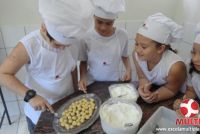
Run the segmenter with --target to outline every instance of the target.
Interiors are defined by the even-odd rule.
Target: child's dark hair
[[[50,40],[51,41],[56,40],[47,32],[49,31],[46,32],[48,37]]]
[[[189,74],[192,75],[193,72],[195,72],[199,74],[200,74],[200,71],[199,71],[195,68],[193,63],[191,59],[190,64]]]
[[[171,51],[175,53],[176,54],[179,52],[177,50],[172,48],[171,45],[166,45],[166,49]]]
[[[164,46],[166,46],[166,50],[169,50],[175,53],[176,54],[179,52],[175,49],[172,49],[171,45],[169,44],[168,44]],[[163,44],[155,41],[154,41],[158,46],[165,45]]]

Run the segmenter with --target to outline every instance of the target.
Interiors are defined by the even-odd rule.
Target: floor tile
[[[21,120],[21,118],[19,124],[17,134],[29,134],[28,128],[26,120]]]
[[[22,121],[26,121],[26,116],[25,115],[21,115],[20,119],[20,123]]]
[[[20,116],[18,115],[14,115],[16,116],[10,116],[11,124],[13,124],[19,122]],[[3,121],[3,125],[9,125],[8,120],[6,114]]]
[[[14,123],[13,123],[10,125],[2,125],[2,127],[0,129],[0,134],[17,134],[18,127],[19,121]]]

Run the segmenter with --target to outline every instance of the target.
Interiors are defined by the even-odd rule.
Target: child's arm
[[[78,76],[77,67],[71,72],[73,84],[74,90],[77,90],[78,88]]]
[[[15,75],[20,69],[23,65],[28,63],[29,59],[28,53],[27,53],[25,48],[22,43],[18,43],[17,45],[4,61],[1,65],[0,68],[0,81],[1,85],[3,85],[7,87],[21,96],[24,97],[28,89],[21,81],[19,81]]]
[[[81,61],[80,64],[80,78],[79,85],[79,89],[86,93],[87,87],[87,61]]]
[[[132,54],[133,62],[134,62],[137,74],[138,75],[139,83],[138,91],[143,100],[144,100],[148,103],[153,103],[151,102],[157,99],[157,93],[153,93],[150,91],[151,87],[151,83],[147,78],[145,74],[143,72],[136,59],[134,51]]]
[[[191,86],[186,86],[188,87],[184,96],[183,95],[183,99],[195,99],[197,96],[193,87]]]
[[[129,57],[122,57],[122,60],[126,70],[125,75],[123,77],[122,81],[130,81],[131,79],[131,68],[130,64]]]
[[[138,63],[135,56],[135,52],[133,50],[132,57],[136,70],[139,82],[139,88],[145,85],[146,85],[146,86],[151,84],[150,81],[149,81],[144,73]]]
[[[88,63],[87,65],[88,55],[88,47],[86,42],[84,38],[81,40],[79,52],[79,59],[80,63],[79,67],[80,71],[80,81],[78,82],[79,90],[83,91],[84,93],[88,93],[86,92],[87,88],[87,71]]]
[[[24,98],[25,94],[30,89],[24,85],[15,75],[20,69],[23,65],[28,63],[29,59],[28,53],[22,43],[18,43],[17,45],[1,65],[0,68],[0,84],[5,86],[7,87],[18,94]],[[53,108],[51,106],[47,101],[47,100],[42,97],[41,96],[36,94],[36,96],[35,96],[29,100],[29,104],[36,110],[43,110],[43,111],[48,109],[49,110],[52,112],[53,112]]]
[[[167,77],[167,82],[164,86],[160,87],[157,91],[154,92],[157,92],[158,96],[156,101],[159,101],[168,99],[176,95],[176,94],[180,89],[183,83],[185,82],[186,78],[186,67],[184,63],[182,62],[178,62],[174,64],[171,68]]]

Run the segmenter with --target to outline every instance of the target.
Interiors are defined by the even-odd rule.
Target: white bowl
[[[139,94],[137,90],[133,84],[129,83],[124,83],[122,84],[114,84],[110,86],[109,87],[109,91],[111,98],[117,98],[127,100],[130,102],[136,102],[139,96]]]
[[[100,113],[101,125],[104,131],[108,134],[133,134],[137,132],[138,128],[139,125],[142,118],[142,111],[139,105],[134,102],[130,103],[129,101],[120,99],[112,98],[108,100],[101,105],[99,113]],[[134,115],[136,117],[134,118]],[[138,119],[135,120],[135,119],[136,118]]]

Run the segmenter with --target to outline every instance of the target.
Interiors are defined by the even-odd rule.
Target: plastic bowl
[[[110,86],[109,87],[109,91],[111,98],[117,98],[126,100],[130,102],[136,102],[139,96],[139,94],[137,90],[133,84],[129,83],[124,83],[122,84],[114,84]]]
[[[135,102],[130,103],[129,101],[115,98],[112,98],[108,100],[101,105],[100,110],[99,112],[101,121],[101,125],[104,131],[108,134],[135,134],[137,132],[140,122],[142,118],[142,111],[139,105]],[[131,106],[138,111],[137,117],[137,120],[130,121],[124,124],[124,121],[117,121],[121,123],[121,126],[114,125],[114,124],[108,121],[108,117],[106,120],[105,114],[105,108],[109,107],[109,108],[115,105],[116,106],[115,104],[127,104]],[[117,109],[115,112],[112,112],[112,116],[117,113]],[[120,114],[123,114],[123,111],[124,110],[120,110],[118,111],[122,111]],[[107,115],[109,116],[109,114],[106,114]]]

